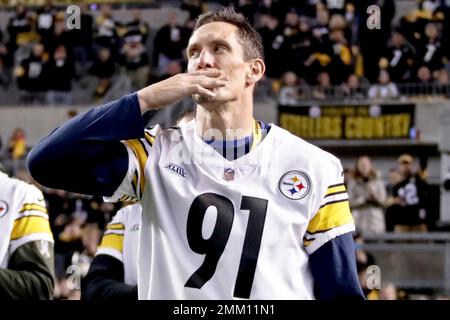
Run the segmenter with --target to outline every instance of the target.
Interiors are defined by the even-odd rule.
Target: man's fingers
[[[198,94],[203,95],[211,98],[215,97],[216,93],[212,91],[205,88],[200,85],[196,85],[195,87],[197,95]]]

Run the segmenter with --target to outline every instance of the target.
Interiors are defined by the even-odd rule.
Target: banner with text
[[[319,106],[278,106],[280,126],[286,129],[292,133],[304,139],[407,139],[415,137],[414,124],[414,120],[415,104],[403,104],[401,105],[347,105],[331,106],[327,105]]]

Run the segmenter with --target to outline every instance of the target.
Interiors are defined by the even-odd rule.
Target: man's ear
[[[249,67],[246,79],[247,80],[247,84],[250,85],[254,84],[260,80],[263,76],[265,71],[265,64],[263,60],[261,59],[254,59],[249,63]]]

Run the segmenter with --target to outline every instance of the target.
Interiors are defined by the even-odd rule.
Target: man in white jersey
[[[139,200],[143,207],[138,260],[138,299],[362,299],[363,295],[358,282],[352,233],[354,226],[343,181],[342,167],[338,159],[273,124],[265,124],[253,119],[253,90],[265,71],[261,38],[244,17],[229,8],[201,15],[197,21],[187,49],[188,70],[74,118],[55,130],[32,150],[27,164],[33,177],[43,185],[90,194],[101,194],[111,201]],[[196,118],[178,128],[164,129],[156,126],[150,130],[143,130],[142,113],[163,107],[190,96],[196,103]]]
[[[0,301],[19,300],[29,300],[33,299],[40,300],[53,298],[54,280],[54,265],[53,238],[50,228],[46,206],[42,192],[34,186],[10,177],[0,171]]]
[[[107,226],[100,245],[97,251],[96,256],[91,263],[89,271],[82,283],[82,300],[109,301],[115,300],[119,301],[132,301],[138,299],[137,290],[137,256],[139,239],[138,238],[142,210],[140,204],[131,204],[124,207],[118,211],[112,220]]]

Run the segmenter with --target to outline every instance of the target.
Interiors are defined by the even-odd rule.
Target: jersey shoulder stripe
[[[48,217],[38,216],[31,215],[33,216],[26,216],[16,219],[14,223],[13,229],[11,235],[11,240],[17,240],[28,235],[39,233],[45,233],[50,235],[52,234],[50,229]]]

